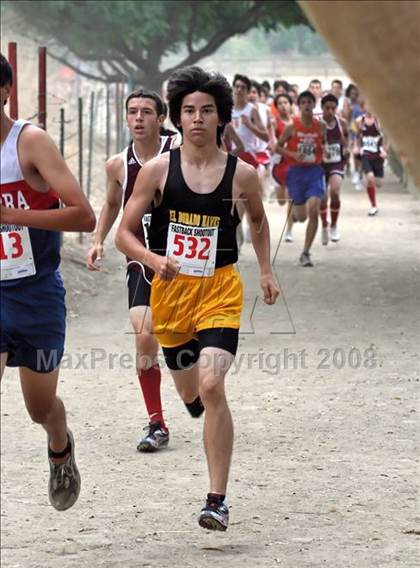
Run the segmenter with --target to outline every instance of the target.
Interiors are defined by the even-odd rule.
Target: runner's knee
[[[47,403],[41,406],[36,404],[33,404],[29,402],[26,402],[26,406],[28,413],[30,416],[32,421],[39,424],[44,424],[47,422],[50,415],[53,409],[53,401],[49,404]]]
[[[135,338],[136,344],[136,349],[139,356],[148,355],[156,355],[158,348],[157,340],[154,335],[145,331],[140,332],[136,332]]]
[[[208,372],[204,376],[200,377],[199,393],[204,405],[209,404],[216,404],[222,400],[225,396],[224,387],[224,381]]]
[[[318,217],[320,209],[320,204],[318,203],[310,203],[308,207],[308,215],[311,220],[316,219],[314,218],[318,219]]]

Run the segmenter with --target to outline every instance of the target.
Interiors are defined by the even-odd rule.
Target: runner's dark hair
[[[309,98],[314,104],[315,106],[316,101],[315,97],[311,91],[307,90],[300,93],[297,100],[297,104],[299,105],[302,99],[307,98]]]
[[[4,55],[0,53],[0,87],[13,86],[13,72],[12,68],[10,64]]]
[[[219,119],[222,124],[217,129],[217,145],[220,146],[225,125],[231,122],[232,116],[233,100],[232,89],[227,80],[223,75],[213,72],[208,72],[197,66],[192,66],[179,69],[173,73],[169,79],[167,86],[167,96],[169,108],[169,115],[172,123],[182,134],[182,128],[180,124],[181,110],[183,101],[186,96],[197,91],[208,94],[214,98],[215,103]]]
[[[127,97],[125,103],[125,108],[128,113],[128,105],[129,101],[135,98],[150,99],[154,101],[156,110],[158,116],[164,115],[166,118],[167,114],[167,105],[157,93],[153,91],[149,91],[144,89],[139,89],[130,93]]]

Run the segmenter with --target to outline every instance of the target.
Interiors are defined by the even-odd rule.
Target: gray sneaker
[[[300,257],[299,260],[301,266],[306,267],[313,267],[313,264],[311,260],[310,254],[306,252],[303,252]]]
[[[198,519],[199,526],[209,530],[226,531],[229,523],[229,511],[226,499],[222,502],[219,502],[209,498],[208,497],[206,503],[201,512]]]
[[[80,492],[81,484],[81,478],[75,460],[74,452],[75,446],[73,435],[68,429],[68,437],[70,444],[70,452],[65,462],[61,463],[53,463],[50,458],[50,476],[48,490],[50,502],[55,509],[62,511],[71,508],[77,500]]]
[[[148,426],[143,429],[148,432],[145,437],[140,440],[137,446],[137,450],[140,452],[147,452],[145,453],[155,452],[167,446],[169,442],[169,431],[163,428],[160,422],[151,422]]]

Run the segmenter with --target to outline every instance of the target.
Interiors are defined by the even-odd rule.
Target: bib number
[[[170,222],[168,229],[168,234],[166,255],[174,257],[181,264],[180,273],[182,274],[201,277],[206,277],[213,276],[215,268],[217,248],[218,229],[214,227],[210,228],[204,227],[192,227]]]
[[[367,152],[374,153],[378,153],[379,141],[379,137],[369,136],[364,136],[363,139],[362,149]]]
[[[29,277],[36,274],[31,242],[28,228],[24,227],[14,226],[13,228],[9,225],[1,225],[0,230],[0,250],[1,272],[1,280],[4,281],[12,279]]]
[[[328,164],[331,163],[336,163],[340,162],[342,158],[341,155],[341,146],[338,142],[333,144],[328,144],[324,147],[323,158],[323,162]]]
[[[315,146],[313,143],[309,142],[300,142],[298,145],[298,152],[302,154],[303,154],[304,158],[303,161],[307,163],[313,163],[316,161]]]

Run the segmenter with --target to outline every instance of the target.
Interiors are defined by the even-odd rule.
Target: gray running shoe
[[[226,531],[229,523],[229,511],[227,505],[226,498],[223,502],[219,502],[213,499],[208,498],[205,505],[201,511],[198,521],[200,526],[209,530]]]
[[[299,260],[301,266],[306,267],[313,267],[313,264],[311,260],[310,254],[306,252],[303,252],[300,257]]]
[[[75,460],[74,452],[75,446],[73,435],[68,429],[68,437],[70,444],[70,451],[65,462],[61,463],[53,463],[51,459],[49,460],[50,466],[50,475],[48,492],[50,502],[55,509],[62,511],[71,508],[77,500],[81,489],[81,478]]]
[[[160,422],[152,422],[143,430],[148,430],[147,434],[144,438],[140,440],[137,446],[137,450],[140,452],[155,452],[167,446],[169,441],[169,431],[163,428]]]

